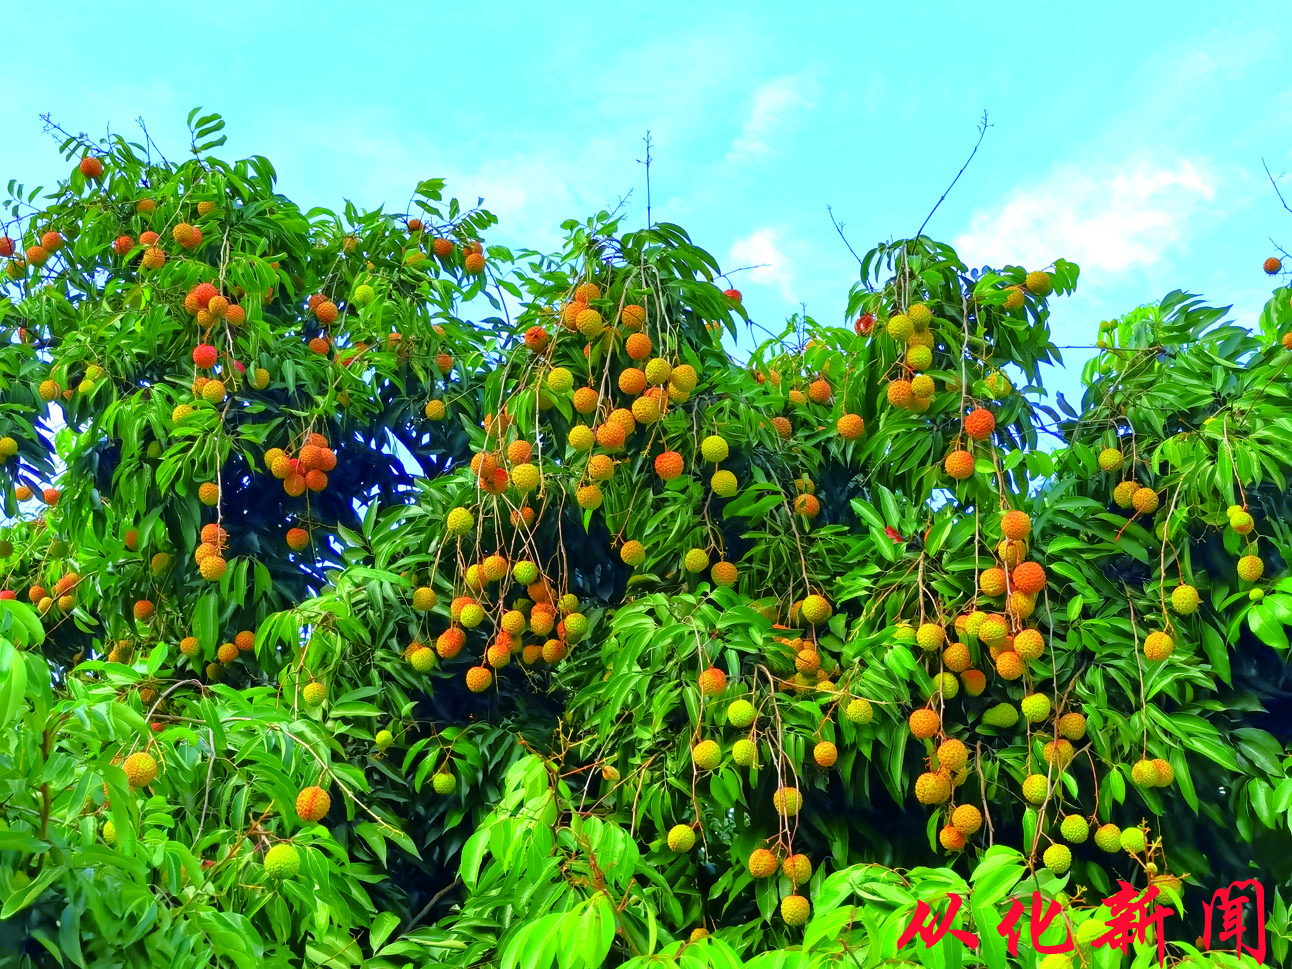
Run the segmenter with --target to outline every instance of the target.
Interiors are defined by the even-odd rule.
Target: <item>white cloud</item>
[[[1114,272],[1157,264],[1165,251],[1180,244],[1207,203],[1215,197],[1217,178],[1200,163],[1185,159],[1170,167],[1140,161],[1093,170],[1072,165],[1059,169],[1033,185],[1018,188],[996,208],[976,212],[966,232],[956,240],[956,248],[968,264],[1021,262],[1029,266],[1043,266],[1062,256],[1085,268]]]
[[[754,283],[778,287],[783,298],[788,302],[795,302],[793,291],[794,275],[792,265],[786,255],[783,241],[784,233],[770,227],[762,227],[733,242],[726,262],[731,268],[756,267],[738,275],[731,280],[736,289],[741,287],[741,281],[747,280]]]
[[[751,98],[749,115],[744,122],[740,133],[733,142],[726,159],[733,164],[744,165],[772,152],[771,142],[774,136],[791,125],[797,116],[811,107],[816,85],[809,79],[801,76],[783,76],[766,82],[755,89]]]

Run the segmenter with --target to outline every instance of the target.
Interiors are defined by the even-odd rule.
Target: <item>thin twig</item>
[[[985,136],[987,129],[993,126],[989,124],[987,112],[985,110],[979,124],[979,132],[978,139],[968,157],[950,184],[925,218],[914,238],[919,238],[930,220],[942,203],[947,197],[974,158]]]
[[[827,212],[836,231],[850,252],[858,262],[860,268],[863,261],[853,248],[844,234],[842,223],[838,222],[833,215],[831,206],[827,204]]]
[[[1277,184],[1277,180],[1271,173],[1267,163],[1262,159],[1263,166],[1280,202],[1285,210],[1292,213],[1292,210],[1284,198]]]

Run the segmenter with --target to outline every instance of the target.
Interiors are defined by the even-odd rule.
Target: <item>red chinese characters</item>
[[[1217,929],[1215,941],[1225,948],[1234,947],[1239,958],[1246,952],[1260,965],[1265,965],[1266,950],[1265,927],[1266,918],[1263,887],[1259,881],[1253,879],[1233,882],[1229,886],[1216,890],[1204,909],[1205,923],[1202,949],[1209,950],[1213,944],[1213,929]],[[1246,904],[1254,905],[1256,946],[1246,945],[1244,939],[1246,924],[1242,914]],[[1214,921],[1218,910],[1220,918],[1218,929]],[[1247,895],[1243,890],[1251,890]]]
[[[1111,914],[1107,921],[1108,931],[1092,941],[1092,948],[1111,947],[1125,955],[1131,942],[1145,943],[1149,927],[1156,927],[1156,941],[1160,965],[1164,964],[1165,952],[1165,942],[1162,926],[1163,919],[1172,914],[1170,910],[1153,904],[1160,891],[1156,886],[1151,886],[1142,893],[1129,883],[1119,880],[1119,891],[1104,900]]]
[[[949,934],[971,949],[976,950],[981,942],[978,936],[968,931],[949,928],[962,904],[962,898],[957,893],[948,893],[948,909],[939,923],[931,908],[923,901],[919,901],[911,920],[898,943],[899,951],[918,934],[927,949],[941,942],[945,936]]]
[[[1044,900],[1040,892],[1033,891],[1029,928],[1032,946],[1037,953],[1043,955],[1068,953],[1075,950],[1070,928],[1063,944],[1053,945],[1041,942],[1041,937],[1052,922],[1062,914],[1062,908],[1058,901],[1050,898],[1048,906],[1044,905]],[[1007,946],[1011,955],[1017,956],[1020,933],[1017,924],[1024,911],[1024,904],[1016,898],[996,931],[1007,940]]]

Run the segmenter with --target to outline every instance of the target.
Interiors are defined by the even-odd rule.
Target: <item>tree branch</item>
[[[985,110],[979,123],[979,132],[978,139],[968,157],[950,184],[925,218],[914,238],[920,236],[930,220],[942,203],[947,197],[974,158],[985,136],[987,129],[993,126],[989,125],[987,112]]]

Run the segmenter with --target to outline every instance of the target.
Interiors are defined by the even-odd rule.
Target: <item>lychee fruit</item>
[[[317,786],[310,786],[300,791],[296,800],[295,808],[298,816],[301,820],[308,822],[315,822],[320,820],[330,811],[331,799],[326,790]]]

